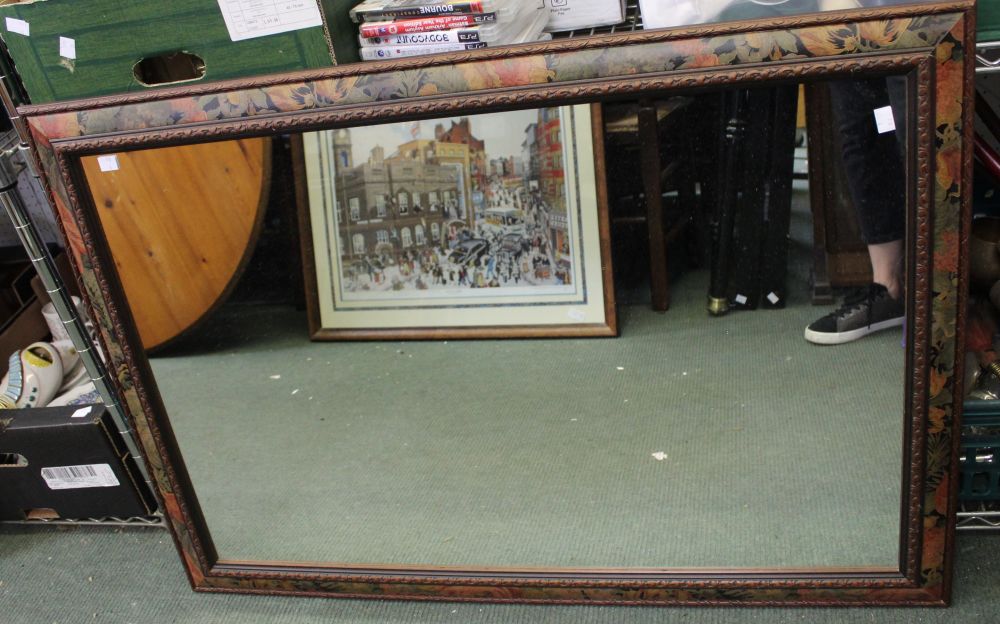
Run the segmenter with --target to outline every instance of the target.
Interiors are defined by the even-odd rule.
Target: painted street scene
[[[420,297],[471,297],[487,294],[473,289],[496,288],[490,295],[559,293],[572,290],[574,280],[571,225],[567,211],[562,138],[563,127],[557,107],[329,131],[337,240],[340,254],[341,297],[345,300],[400,298],[420,292]]]

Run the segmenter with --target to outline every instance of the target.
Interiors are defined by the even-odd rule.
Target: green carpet
[[[958,539],[954,603],[950,609],[847,609],[645,608],[427,603],[204,594],[192,592],[167,532],[156,529],[137,529],[21,527],[0,524],[0,623],[7,624],[382,624],[460,623],[509,624],[523,622],[554,624],[625,624],[654,623],[718,624],[741,623],[780,624],[919,624],[997,622],[1000,602],[1000,535],[964,534]]]
[[[222,558],[318,561],[509,566],[892,566],[897,558],[903,355],[897,331],[833,349],[806,344],[801,330],[820,310],[798,300],[785,310],[764,310],[711,318],[702,311],[707,275],[692,272],[674,286],[674,307],[662,316],[641,305],[622,306],[622,337],[615,339],[361,343],[309,343],[304,315],[290,308],[230,306],[180,356],[156,358],[152,364],[208,522]]]

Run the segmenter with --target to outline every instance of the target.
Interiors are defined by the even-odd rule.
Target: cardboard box
[[[261,19],[251,20],[258,29],[246,30],[246,21],[234,26],[232,35],[218,0],[173,0],[169,2],[151,2],[147,0],[22,0],[0,7],[0,34],[32,104],[138,91],[162,87],[324,67],[357,60],[356,27],[347,19],[349,8],[356,0],[322,0],[321,25],[234,41],[234,37],[267,31]],[[264,6],[245,0],[225,0],[226,6]],[[306,0],[300,0],[305,8],[313,6]]]
[[[543,0],[550,5],[551,12],[546,31],[554,32],[606,26],[621,23],[625,18],[625,0]]]
[[[119,435],[104,405],[0,411],[0,520],[20,520],[36,518],[80,519],[113,517],[124,518],[149,515],[155,511],[156,504]]]

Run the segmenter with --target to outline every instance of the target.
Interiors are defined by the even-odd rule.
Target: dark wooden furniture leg
[[[729,309],[728,296],[728,285],[738,189],[734,181],[739,157],[737,153],[743,141],[745,126],[743,119],[743,111],[747,93],[746,89],[731,89],[723,95],[723,111],[726,121],[725,133],[720,150],[720,159],[722,163],[719,174],[715,213],[711,227],[712,239],[711,271],[707,307],[710,314],[719,315],[727,313]]]
[[[638,118],[638,132],[641,148],[640,155],[645,198],[646,222],[649,246],[651,303],[655,311],[666,311],[670,305],[669,284],[663,216],[659,130],[655,103],[649,100],[642,100],[639,105]]]
[[[795,141],[795,133],[798,92],[798,85],[775,87],[771,94],[772,108],[770,118],[770,139],[768,143],[769,165],[765,179],[766,185],[763,210],[766,226],[761,255],[761,275],[760,292],[763,297],[761,306],[767,308],[784,307],[787,289],[788,257]]]

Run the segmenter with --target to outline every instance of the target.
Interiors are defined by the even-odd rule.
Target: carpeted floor
[[[351,343],[314,343],[307,340],[305,314],[289,306],[232,304],[221,309],[205,327],[151,363],[220,555],[228,559],[521,567],[894,566],[897,556],[903,393],[901,336],[897,330],[833,349],[806,344],[801,330],[824,311],[807,301],[811,230],[807,186],[796,182],[786,308],[709,317],[704,310],[708,272],[688,271],[671,284],[673,305],[666,315],[650,311],[644,283],[620,297],[621,337],[611,339]]]
[[[163,396],[222,558],[502,566],[892,566],[896,560],[902,408],[902,351],[897,331],[833,349],[806,344],[800,332],[818,311],[808,304],[710,318],[703,312],[704,273],[691,273],[675,286],[675,308],[662,316],[641,305],[623,307],[622,337],[615,339],[330,344],[307,341],[304,316],[290,308],[240,308],[208,330],[197,351],[152,361]],[[250,340],[238,328],[253,328]]]
[[[0,524],[0,623],[11,624],[414,624],[443,622],[497,624],[524,622],[552,624],[620,624],[664,622],[694,624],[756,623],[765,624],[889,624],[992,623],[1000,618],[1000,534],[961,535],[958,541],[954,601],[950,609],[862,609],[631,608],[580,606],[539,606],[371,601],[205,594],[194,593],[189,587],[179,559],[167,533],[158,529],[137,529],[26,527]]]

